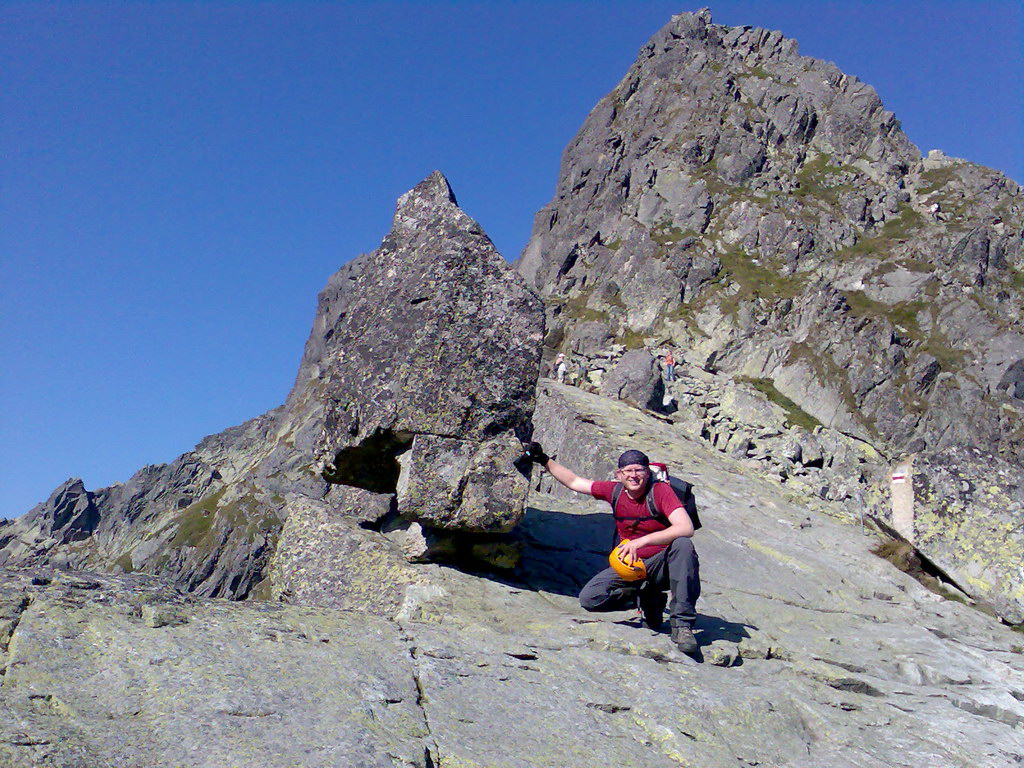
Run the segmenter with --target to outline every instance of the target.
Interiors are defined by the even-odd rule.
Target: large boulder
[[[542,303],[500,256],[478,224],[461,211],[445,178],[436,172],[399,200],[392,230],[364,266],[346,311],[335,325],[323,360],[324,426],[315,452],[329,481],[382,493],[397,493],[397,511],[402,516],[439,528],[484,532],[509,531],[522,517],[527,480],[513,463],[522,451],[515,431],[524,430],[532,414],[543,332]]]
[[[64,544],[88,538],[95,529],[100,518],[93,495],[87,491],[81,478],[70,478],[55,489],[46,501],[36,506],[29,514],[33,522],[32,528],[15,537],[13,529],[7,536],[0,530],[0,566],[8,560],[15,560],[41,548],[58,544]]]
[[[320,473],[332,486],[323,499],[304,495],[287,498],[288,513],[265,585],[271,597],[326,607],[357,608],[393,616],[411,587],[420,586],[426,577],[409,564],[433,561],[468,561],[505,569],[516,565],[520,545],[505,535],[522,520],[529,480],[519,459],[533,412],[543,333],[543,310],[539,300],[497,252],[479,226],[459,209],[447,181],[437,172],[399,199],[393,227],[378,250],[364,257],[341,298],[321,294],[321,312],[345,303],[319,345],[307,344],[308,367],[319,372],[289,403],[290,409],[318,415],[321,430],[312,448]]]
[[[642,349],[628,351],[618,360],[601,386],[601,394],[626,402],[641,408],[660,410],[663,403],[665,390],[658,361],[647,351]]]

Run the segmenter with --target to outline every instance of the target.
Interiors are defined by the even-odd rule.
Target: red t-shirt
[[[619,541],[626,539],[632,540],[653,532],[664,530],[668,526],[651,517],[647,507],[647,493],[638,500],[631,499],[624,488],[618,502],[618,513],[629,518],[640,517],[642,519],[632,519],[616,520],[616,528]],[[667,517],[683,505],[667,482],[655,482],[653,485],[657,509]],[[591,495],[611,504],[612,496],[616,483],[611,481],[597,481],[592,484]],[[665,549],[668,544],[644,546],[638,553],[641,559],[645,559]]]

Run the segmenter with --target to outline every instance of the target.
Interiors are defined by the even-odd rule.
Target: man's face
[[[640,464],[632,464],[622,468],[617,469],[616,474],[617,478],[628,492],[637,493],[643,490],[649,475],[649,468]]]

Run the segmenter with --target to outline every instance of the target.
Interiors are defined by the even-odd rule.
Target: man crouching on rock
[[[619,457],[616,473],[617,482],[591,480],[580,477],[545,454],[540,444],[534,442],[526,445],[530,459],[543,467],[564,486],[576,492],[590,495],[612,504],[616,486],[621,482],[623,489],[613,510],[618,540],[623,541],[622,550],[627,560],[643,559],[647,576],[641,582],[624,580],[610,567],[596,574],[583,588],[578,599],[586,611],[600,612],[632,609],[638,602],[646,626],[656,631],[661,629],[666,601],[665,589],[671,590],[670,623],[672,640],[683,653],[694,653],[698,647],[692,629],[696,616],[695,605],[700,593],[699,560],[691,539],[694,532],[693,524],[683,505],[667,482],[651,482],[650,461],[640,450],[628,450]],[[647,503],[647,493],[653,493],[656,507],[669,524],[651,515]]]

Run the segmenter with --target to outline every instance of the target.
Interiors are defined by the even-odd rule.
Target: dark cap
[[[618,468],[621,468],[632,465],[637,464],[648,467],[650,463],[648,457],[642,452],[638,450],[630,449],[621,454],[618,460]]]

